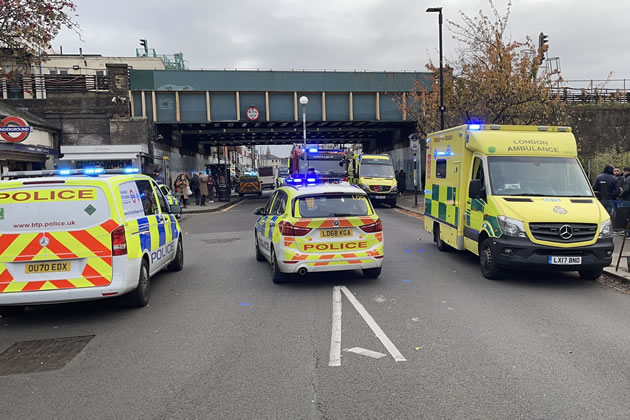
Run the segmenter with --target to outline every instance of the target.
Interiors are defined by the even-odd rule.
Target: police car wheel
[[[381,272],[381,267],[376,267],[378,268],[363,269],[363,276],[366,278],[376,278],[380,276]]]
[[[263,261],[265,261],[265,258],[260,251],[257,237],[256,232],[254,232],[255,238],[255,252],[256,260],[260,262]]]
[[[138,284],[137,288],[128,295],[128,302],[130,306],[137,307],[142,307],[146,306],[149,302],[150,296],[150,285],[149,266],[147,261],[143,258],[140,270]]]
[[[272,280],[274,284],[279,284],[284,282],[286,278],[284,273],[280,272],[277,262],[275,251],[272,247],[271,256],[271,270]]]
[[[490,238],[486,238],[481,244],[479,254],[481,271],[485,278],[490,279],[499,279],[501,275],[502,271],[497,264],[490,246],[491,240]]]
[[[19,315],[24,312],[25,308],[25,306],[0,306],[0,316],[3,317],[8,317],[15,316]]]
[[[173,261],[167,266],[167,270],[171,272],[175,272],[180,271],[183,269],[184,264],[184,260],[183,245],[181,239],[178,242],[177,248],[176,255]]]
[[[589,280],[597,280],[601,276],[603,272],[603,268],[597,268],[599,269],[585,270],[581,270],[580,269],[579,274],[582,279]]]
[[[446,242],[441,239],[440,232],[440,225],[436,223],[436,225],[434,229],[434,241],[436,242],[438,250],[439,250],[443,252],[449,251],[451,248]]]

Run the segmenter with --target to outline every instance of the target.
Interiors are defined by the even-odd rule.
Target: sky
[[[92,0],[74,0],[77,6],[76,19],[81,27],[81,39],[71,31],[63,30],[52,43],[57,52],[62,45],[64,53],[77,53],[80,47],[87,53],[101,54],[105,56],[133,56],[141,38],[148,38],[149,46],[161,54],[183,53],[190,69],[318,69],[394,71],[423,71],[428,60],[439,63],[437,13],[425,13],[426,7],[443,7],[445,22],[443,40],[445,61],[455,60],[457,45],[446,21],[462,22],[460,11],[471,17],[482,11],[490,15],[491,10],[487,0],[241,0],[231,1],[209,0],[181,0],[174,2],[147,0],[110,0],[105,3]],[[582,0],[514,0],[507,33],[514,40],[523,40],[528,35],[537,42],[539,32],[548,34],[550,57],[560,57],[560,69],[565,80],[598,79],[617,79],[630,78],[630,37],[628,22],[630,3],[624,0],[601,0],[597,2]],[[507,0],[495,0],[496,8],[504,14]],[[616,87],[622,82],[609,82],[607,87]],[[568,85],[585,85],[582,81]]]

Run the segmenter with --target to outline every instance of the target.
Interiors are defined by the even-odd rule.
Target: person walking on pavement
[[[211,203],[213,203],[214,192],[215,182],[214,177],[210,175],[207,180],[208,198]]]
[[[181,172],[177,177],[174,184],[176,192],[182,204],[184,209],[188,207],[188,191],[190,186],[187,175]]]
[[[623,170],[623,176],[624,174],[623,182],[621,186],[622,191],[619,197],[621,203],[620,207],[630,207],[630,167],[625,167]]]
[[[614,209],[614,201],[618,196],[621,191],[617,178],[613,174],[613,166],[609,165],[606,165],[602,173],[596,179],[593,185],[593,188],[600,201],[611,217],[613,217]]]
[[[399,172],[398,186],[399,192],[403,195],[406,189],[406,175],[404,169],[401,169]]]
[[[202,206],[206,206],[206,199],[208,195],[208,176],[203,173],[204,172],[199,172],[199,179],[200,191],[201,201],[200,205]]]
[[[190,183],[190,186],[195,197],[195,201],[196,205],[200,205],[200,186],[199,175],[195,172],[192,177],[192,179]]]

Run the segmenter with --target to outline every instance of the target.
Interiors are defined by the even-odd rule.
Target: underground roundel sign
[[[254,121],[258,120],[260,116],[260,112],[258,108],[254,106],[251,106],[247,109],[246,114],[247,120]]]
[[[31,128],[25,120],[21,118],[14,116],[8,116],[1,120],[0,121],[0,137],[7,142],[18,143],[23,141],[27,138],[31,131]]]

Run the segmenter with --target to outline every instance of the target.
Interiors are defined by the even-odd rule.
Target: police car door
[[[142,248],[148,252],[149,256],[149,270],[151,275],[161,270],[168,260],[166,253],[166,241],[164,221],[158,205],[157,197],[154,191],[153,182],[147,179],[135,180],[140,195],[144,211],[145,217],[138,220],[138,227]]]
[[[158,220],[158,232],[160,236],[160,241],[165,243],[166,245],[163,249],[163,261],[162,266],[166,265],[175,258],[177,248],[178,232],[175,215],[170,214],[170,206],[160,187],[152,181],[152,183],[160,208],[160,213],[158,217],[163,225],[163,232],[160,227],[160,221]]]
[[[269,236],[269,222],[272,217],[271,212],[274,201],[278,195],[279,191],[275,191],[272,195],[267,202],[265,209],[264,214],[259,220],[256,227],[257,237],[259,248],[262,253],[268,257],[270,257],[271,243],[271,239]]]

